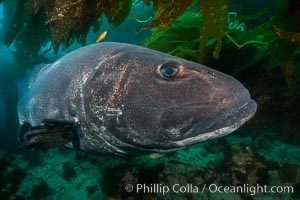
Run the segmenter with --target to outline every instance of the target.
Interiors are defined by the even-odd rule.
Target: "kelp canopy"
[[[87,34],[92,25],[95,29],[99,29],[102,19],[102,15],[106,16],[111,26],[115,27],[122,23],[129,13],[131,8],[132,2],[131,0],[124,0],[120,1],[116,0],[19,0],[12,23],[8,32],[6,35],[5,44],[9,45],[16,39],[22,42],[30,38],[26,33],[38,34],[40,40],[31,42],[35,44],[34,46],[43,44],[48,39],[50,34],[52,45],[56,53],[61,44],[68,46],[76,39],[84,45],[86,40]],[[39,30],[36,30],[35,26],[39,26]],[[39,36],[40,32],[44,34]]]
[[[86,40],[87,34],[91,26],[97,31],[101,25],[103,15],[107,17],[111,27],[116,27],[123,22],[128,15],[132,5],[132,0],[19,0],[12,23],[8,32],[6,35],[5,44],[9,46],[14,40],[29,43],[27,47],[36,47],[29,50],[33,54],[37,52],[42,45],[51,38],[52,46],[56,53],[61,44],[67,47],[73,42],[77,40],[84,45]],[[224,35],[226,25],[227,15],[229,4],[229,0],[208,1],[202,0],[199,2],[200,7],[200,11],[203,15],[203,25],[200,37],[200,43],[202,47],[207,43],[209,38],[216,37],[218,42],[215,53],[216,57],[221,47],[221,40]],[[167,28],[184,12],[192,5],[199,1],[191,0],[182,1],[178,0],[143,0],[146,6],[153,5],[154,17],[153,22],[136,32],[140,32],[152,28],[156,28],[156,31],[161,31]],[[33,34],[38,35],[37,39],[32,39],[32,41],[25,41]]]
[[[170,53],[178,56],[192,59],[208,65],[212,64],[215,66],[219,64],[214,62],[224,57],[222,51],[226,46],[235,45],[237,49],[237,56],[229,61],[234,62],[238,60],[245,63],[239,63],[238,70],[242,70],[266,56],[269,55],[268,70],[274,67],[274,63],[281,63],[281,68],[284,74],[286,83],[290,88],[293,84],[294,64],[295,55],[299,46],[299,35],[300,5],[297,0],[277,0],[276,7],[274,2],[270,3],[247,15],[240,16],[232,9],[239,9],[233,5],[240,3],[237,0],[234,4],[227,0],[188,0],[184,1],[178,0],[137,0],[133,2],[129,0],[19,0],[13,19],[5,39],[5,44],[9,46],[13,43],[18,48],[14,55],[23,54],[29,57],[36,56],[44,45],[51,41],[51,47],[57,53],[60,46],[67,47],[75,41],[85,44],[88,31],[92,28],[97,32],[101,26],[103,16],[107,17],[109,24],[113,28],[121,24],[129,14],[133,5],[140,3],[153,7],[153,20],[149,23],[145,22],[144,28],[138,29],[137,33],[150,29],[155,30],[150,37],[145,40],[145,46]],[[260,20],[264,16],[270,17],[257,25],[252,25],[251,29],[245,26],[245,22],[252,23],[256,20]]]
[[[97,31],[101,25],[103,15],[107,17],[111,27],[115,27],[122,23],[129,13],[132,5],[132,0],[19,0],[15,14],[9,30],[6,35],[5,44],[9,46],[14,40],[20,41],[22,43],[27,43],[26,48],[32,54],[36,54],[42,45],[46,43],[51,37],[52,46],[55,52],[57,52],[61,44],[67,47],[75,41],[79,41],[84,45],[86,40],[87,34],[91,26]],[[217,58],[222,45],[222,39],[224,35],[226,26],[229,4],[229,0],[222,0],[210,1],[200,0],[199,3],[199,10],[203,17],[203,26],[198,23],[199,29],[201,25],[200,46],[206,52],[204,47],[213,36],[218,40],[213,55]],[[171,26],[174,21],[191,6],[198,2],[194,0],[188,0],[184,1],[176,0],[142,0],[146,6],[153,5],[154,17],[152,22],[136,32],[136,33],[152,28],[156,28],[157,33]],[[32,34],[37,35],[36,39],[28,39]]]

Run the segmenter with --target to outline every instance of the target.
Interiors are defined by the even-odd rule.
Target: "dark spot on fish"
[[[208,73],[209,74],[214,77],[216,77],[215,73],[211,72],[212,71],[207,71]]]

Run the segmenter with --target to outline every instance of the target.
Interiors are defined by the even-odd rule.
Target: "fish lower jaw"
[[[172,148],[159,149],[157,148],[145,148],[137,147],[137,150],[139,150],[144,153],[141,154],[160,153],[166,153],[175,151],[186,148],[187,147],[191,145],[199,143],[208,140],[214,139],[225,136],[235,131],[247,121],[254,116],[250,115],[246,117],[237,122],[232,124],[232,125],[218,129],[217,130],[205,133],[192,137],[190,137],[180,141],[173,141],[172,144]]]
[[[246,117],[237,122],[232,124],[232,125],[218,129],[217,130],[205,133],[192,137],[187,138],[183,140],[177,141],[173,141],[172,144],[172,148],[167,148],[163,149],[153,148],[149,149],[145,148],[137,148],[147,154],[148,153],[166,153],[175,151],[186,148],[187,147],[191,145],[199,143],[208,140],[214,139],[225,136],[235,131],[247,121],[254,116],[250,115]]]
[[[229,126],[225,127],[209,132],[205,133],[192,137],[187,138],[183,140],[173,142],[174,146],[182,147],[183,148],[187,146],[202,142],[208,140],[219,138],[227,135],[235,131],[251,118],[254,116],[252,115],[250,115],[246,117],[237,122],[236,122]]]

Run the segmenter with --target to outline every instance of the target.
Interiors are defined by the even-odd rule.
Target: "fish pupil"
[[[165,73],[169,76],[172,76],[174,74],[175,70],[173,68],[169,67],[165,69]]]

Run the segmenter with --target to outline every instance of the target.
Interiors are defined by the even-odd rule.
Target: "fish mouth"
[[[236,130],[240,127],[251,118],[254,116],[257,109],[257,105],[255,101],[251,99],[243,103],[240,103],[233,108],[232,109],[228,109],[222,112],[214,121],[212,125],[203,130],[203,126],[196,124],[185,134],[185,138],[181,140],[173,141],[173,145],[179,147],[177,148],[183,147],[201,142],[207,140],[222,137],[231,133]]]
[[[154,152],[165,153],[174,151],[185,148],[185,147],[202,142],[204,141],[221,137],[231,133],[237,129],[254,116],[257,108],[257,105],[255,101],[250,99],[245,102],[234,106],[234,108],[224,110],[213,122],[209,127],[203,128],[203,125],[200,123],[194,124],[182,137],[175,140],[170,139],[167,143],[162,143],[153,147],[145,146],[138,146],[137,150],[138,152],[142,151],[143,153],[147,152],[149,153]]]

